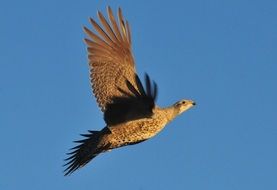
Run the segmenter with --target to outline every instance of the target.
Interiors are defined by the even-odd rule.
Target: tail
[[[101,131],[89,131],[89,134],[82,134],[82,136],[86,137],[85,139],[73,142],[78,143],[80,144],[70,149],[72,152],[66,154],[70,156],[64,160],[68,162],[62,166],[66,166],[68,167],[64,170],[65,174],[64,175],[66,176],[72,173],[76,170],[82,167],[95,157],[100,153],[106,151],[108,147],[106,146],[102,146],[100,145],[100,141],[103,136]]]

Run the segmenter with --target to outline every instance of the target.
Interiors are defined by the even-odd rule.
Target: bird
[[[110,6],[107,6],[107,13],[108,18],[107,20],[101,12],[97,12],[100,23],[99,25],[93,18],[88,19],[93,26],[94,32],[86,27],[83,28],[87,36],[84,41],[87,46],[91,85],[99,107],[103,113],[106,125],[101,131],[89,130],[87,134],[82,134],[84,139],[76,141],[77,145],[71,149],[67,155],[64,172],[65,176],[72,174],[73,172],[89,163],[94,158],[101,153],[109,152],[113,149],[125,146],[137,144],[152,138],[157,134],[171,121],[177,116],[191,108],[197,104],[192,100],[183,99],[168,107],[162,108],[155,103],[157,98],[158,88],[156,83],[150,79],[149,75],[145,73],[144,80],[144,85],[136,72],[134,57],[132,51],[131,31],[128,21],[124,19],[121,8],[118,8],[117,15],[117,21]]]

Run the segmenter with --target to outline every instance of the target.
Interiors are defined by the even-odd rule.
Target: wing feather
[[[122,41],[122,37],[117,24],[114,17],[112,10],[109,6],[108,9],[108,16],[113,28],[118,40],[121,41]]]
[[[155,101],[157,96],[157,86],[155,82],[153,82],[154,87],[153,87],[149,76],[146,73],[145,78],[145,85],[147,89],[145,90],[138,76],[136,76],[136,86],[140,88],[136,89],[129,81],[126,81],[126,85],[129,90],[128,92],[119,89],[127,96],[113,97],[113,102],[107,105],[107,109],[104,113],[104,119],[109,127],[113,127],[120,123],[126,122],[132,120],[143,118],[151,117],[153,113],[152,111],[155,105]]]
[[[128,31],[127,35],[128,33],[128,42],[131,46],[132,41],[131,40],[131,34],[130,27],[128,21],[126,21],[127,33]]]
[[[101,12],[98,12],[98,15],[99,19],[107,32],[108,33],[110,38],[111,38],[113,42],[119,42],[114,32],[109,24]],[[116,43],[115,44],[116,46]]]
[[[123,36],[123,41],[126,42],[127,42],[127,33],[125,23],[123,17],[121,8],[119,8],[118,13],[119,22],[122,36]]]
[[[94,33],[88,29],[89,28],[84,27],[84,30],[87,35],[93,40],[100,45],[101,45],[106,48],[110,47],[109,46],[108,44]]]
[[[89,19],[96,33],[95,33],[84,26],[84,30],[88,37],[89,38],[84,40],[87,45],[88,56],[90,69],[91,74],[90,74],[93,91],[97,101],[102,111],[105,111],[107,104],[112,102],[112,97],[123,95],[119,88],[125,91],[128,91],[126,84],[126,80],[130,82],[137,89],[135,78],[136,74],[134,60],[131,48],[131,37],[129,24],[125,20],[119,7],[118,12],[118,25],[110,7],[107,8],[109,23],[105,18],[101,12],[98,12],[98,16],[100,21],[101,27],[94,19]]]
[[[92,25],[93,25],[95,29],[98,33],[104,40],[106,42],[111,46],[115,44],[114,43],[109,36],[96,22],[97,21],[95,21],[91,18],[90,17],[90,21]]]

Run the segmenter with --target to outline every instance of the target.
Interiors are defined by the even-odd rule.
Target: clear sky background
[[[20,189],[37,190],[61,189],[72,190],[92,189],[149,190],[158,189],[223,190],[277,190],[277,84],[277,0],[236,0],[224,1],[220,0],[170,1],[134,1],[50,0],[44,1],[34,0],[14,1],[2,0],[0,4],[0,175],[0,190],[16,190]],[[99,156],[85,167],[68,177],[63,176],[63,160],[68,149],[74,145],[71,141],[80,139],[79,134],[91,130],[99,130],[105,126],[101,113],[97,106],[90,87],[86,48],[82,40],[85,36],[81,26],[89,26],[88,17],[96,18],[96,11],[101,10],[106,14],[106,5],[111,5],[114,10],[120,5],[131,26],[134,53],[139,74],[148,73],[159,84],[159,94],[157,103],[161,106],[168,106],[182,98],[194,99],[198,105],[172,122],[155,138],[140,144],[119,149]]]

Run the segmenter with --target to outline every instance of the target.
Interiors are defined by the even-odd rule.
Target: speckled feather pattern
[[[111,143],[111,149],[116,148],[127,145],[146,140],[153,137],[154,136],[160,132],[169,121],[167,116],[165,115],[166,113],[164,110],[159,108],[159,109],[154,110],[154,115],[150,118],[145,118],[131,121],[117,125],[113,126],[108,126],[109,130],[110,128],[111,133],[106,136],[103,140],[108,142]]]
[[[106,62],[108,63],[102,62],[103,63],[97,62],[90,64],[91,68],[90,72],[91,82],[94,94],[100,107],[101,107],[102,111],[104,111],[107,104],[112,102],[111,101],[112,97],[117,96],[122,96],[122,93],[117,89],[119,88],[123,89],[127,91],[126,86],[126,78],[134,84],[134,80],[135,74],[134,69],[128,66],[129,68],[124,67],[120,66],[111,62]]]

